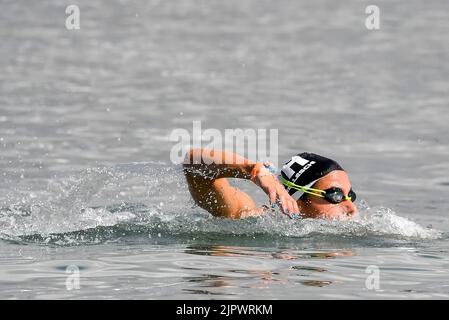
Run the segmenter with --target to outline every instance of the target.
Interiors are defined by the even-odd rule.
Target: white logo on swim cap
[[[299,156],[293,156],[291,160],[282,167],[282,170],[287,177],[291,180],[293,175],[295,176],[293,180],[295,181],[307,170],[314,164],[317,162],[313,161],[310,161]],[[300,171],[296,172],[292,168],[292,164],[296,163],[303,167]]]
[[[288,163],[285,164],[282,168],[282,170],[290,180],[295,173],[295,171],[290,167],[295,163],[297,163],[302,166],[305,166],[309,161],[299,156],[293,156]]]
[[[291,160],[282,167],[282,172],[287,176],[290,181],[297,181],[298,178],[314,164],[317,162],[313,161],[310,161],[299,156],[294,156]],[[298,200],[304,193],[303,191],[295,190],[295,191],[291,196],[296,200]],[[298,164],[303,168],[297,172],[290,167],[296,163]],[[303,187],[309,187],[315,183],[318,179],[311,182],[305,186]],[[286,191],[290,192],[292,188],[288,187]],[[292,179],[293,175],[295,177]]]
[[[312,161],[305,166],[297,173],[296,173],[295,177],[295,181],[308,169],[314,164],[317,162],[314,161]]]

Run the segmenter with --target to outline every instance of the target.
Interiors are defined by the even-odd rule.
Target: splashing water
[[[361,214],[351,221],[331,221],[315,219],[291,220],[279,212],[271,212],[261,217],[236,220],[215,218],[205,211],[195,206],[189,195],[180,166],[170,166],[160,163],[132,163],[117,165],[113,167],[90,169],[62,181],[51,181],[41,199],[35,196],[24,199],[19,203],[13,203],[0,209],[0,239],[21,242],[53,243],[63,245],[73,245],[125,240],[139,236],[144,239],[155,237],[191,237],[215,235],[221,237],[237,236],[269,239],[278,238],[287,238],[334,237],[350,239],[436,239],[442,236],[441,232],[423,227],[412,221],[397,215],[389,208],[370,208],[363,200],[359,206]]]

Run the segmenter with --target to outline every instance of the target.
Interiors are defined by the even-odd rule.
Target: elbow
[[[203,149],[201,148],[190,148],[186,153],[184,159],[183,166],[185,167],[189,165],[196,164],[201,164],[202,162],[202,155]]]
[[[184,157],[183,166],[184,167],[186,167],[189,163],[190,165],[193,157],[193,150],[191,147],[186,153]]]

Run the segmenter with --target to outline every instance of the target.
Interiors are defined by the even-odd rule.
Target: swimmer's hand
[[[277,180],[276,176],[271,173],[262,163],[256,163],[251,173],[251,180],[257,185],[269,196],[270,203],[273,209],[277,202],[281,208],[283,213],[287,215],[293,220],[294,214],[299,214],[299,209],[296,201],[290,196],[281,183]]]

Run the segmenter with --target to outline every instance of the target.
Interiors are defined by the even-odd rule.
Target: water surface
[[[0,16],[0,298],[12,299],[79,298],[167,299],[252,298],[256,299],[365,298],[448,298],[449,177],[448,85],[449,75],[449,8],[446,1],[377,1],[381,11],[381,30],[369,31],[364,27],[366,0],[338,3],[329,0],[307,1],[130,1],[80,0],[81,30],[70,31],[65,28],[65,1],[44,1],[2,0]],[[192,129],[192,120],[201,120],[203,129],[262,128],[279,130],[279,164],[298,152],[310,151],[337,159],[348,172],[360,200],[361,218],[353,222],[291,221],[277,212],[258,219],[231,221],[214,218],[191,201],[179,166],[171,164],[169,135],[174,128]],[[378,291],[366,287],[369,265],[380,269],[380,287]],[[80,290],[67,290],[66,280],[74,265],[80,272]],[[245,181],[235,183],[250,193],[260,205],[267,201],[262,192]]]

